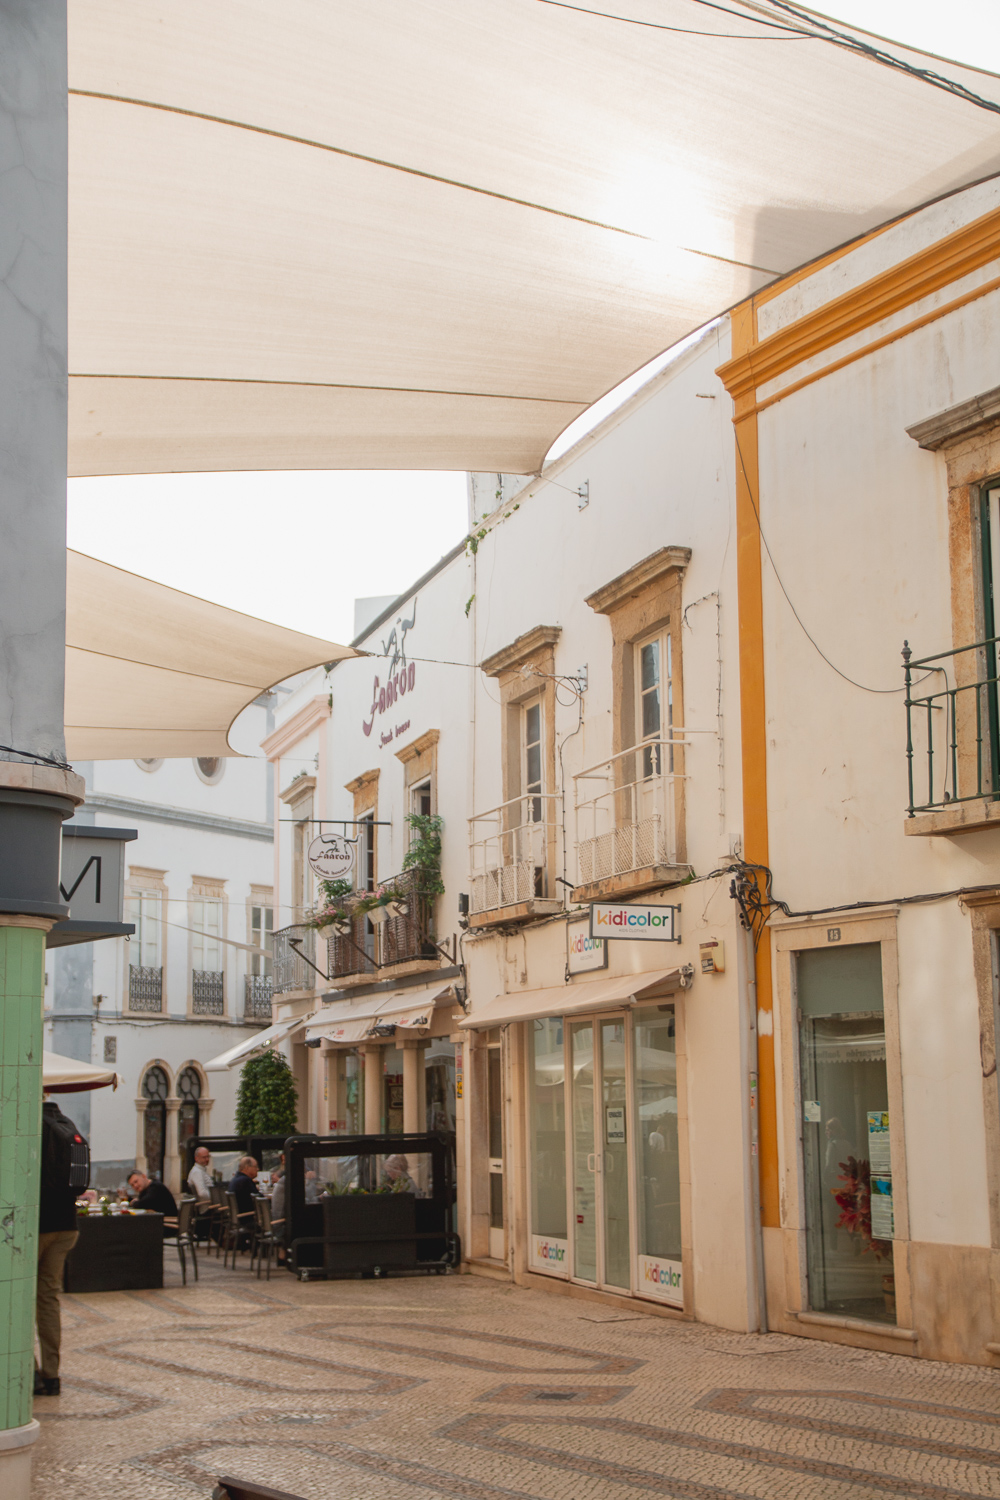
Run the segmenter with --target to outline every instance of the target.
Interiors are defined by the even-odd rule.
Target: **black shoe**
[[[60,1377],[45,1377],[41,1372],[35,1370],[33,1394],[37,1395],[58,1396],[61,1392]]]

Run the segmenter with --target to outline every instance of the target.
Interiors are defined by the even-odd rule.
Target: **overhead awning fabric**
[[[265,689],[306,668],[357,655],[352,649],[281,627],[176,590],[71,550],[67,554],[66,678],[65,711],[67,753],[71,759],[93,759],[232,756],[227,734],[237,715]]]
[[[356,1043],[373,1034],[379,1025],[393,1026],[418,1032],[430,1028],[435,1007],[452,994],[452,983],[402,989],[387,994],[367,996],[356,1002],[348,1000],[325,1006],[308,1019],[305,1038],[307,1043],[319,1041],[342,1044]]]
[[[255,1052],[275,1046],[304,1024],[301,1019],[291,1019],[277,1023],[246,1038],[235,1046],[204,1064],[206,1072],[224,1072],[244,1062]]]
[[[668,996],[683,986],[681,969],[675,968],[640,974],[604,978],[560,986],[521,991],[500,995],[457,1022],[460,1029],[487,1029],[513,1022],[589,1013],[642,1000]]]
[[[42,1068],[43,1092],[53,1094],[70,1093],[88,1091],[109,1086],[116,1089],[122,1080],[114,1069],[105,1068],[62,1056],[43,1049]]]
[[[899,69],[817,37],[823,22],[740,0],[721,10],[685,0],[601,0],[592,10],[534,0],[298,0],[291,8],[263,0],[70,0],[70,474],[368,467],[536,471],[557,433],[602,394],[676,341],[780,274],[939,196],[1000,171],[996,114],[904,70],[927,69],[989,104],[1000,101],[998,77],[886,43]],[[849,42],[868,35],[835,22]]]

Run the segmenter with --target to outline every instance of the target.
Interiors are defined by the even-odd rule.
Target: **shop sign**
[[[867,1115],[868,1148],[870,1165],[870,1196],[871,1234],[873,1239],[891,1240],[894,1236],[893,1191],[892,1187],[889,1115],[886,1111],[869,1111]]]
[[[567,1271],[568,1240],[538,1235],[531,1235],[529,1262],[532,1269],[544,1272],[565,1275]]]
[[[377,722],[415,688],[416,664],[406,659],[406,637],[415,624],[416,602],[414,598],[412,614],[408,619],[398,618],[387,640],[382,640],[382,654],[388,661],[384,680],[379,674],[374,677],[372,701],[368,717],[362,720],[362,730],[366,737],[370,737]],[[390,722],[385,730],[380,730],[378,740],[380,749],[409,732],[411,720],[407,718],[404,722]]]
[[[680,906],[609,903],[592,903],[590,910],[590,936],[609,940],[633,940],[667,942],[681,942],[681,937],[677,930]]]
[[[568,926],[568,957],[567,966],[569,975],[606,969],[608,961],[608,952],[604,940],[590,935],[589,921],[585,920]]]
[[[679,1307],[683,1307],[683,1283],[681,1262],[643,1255],[638,1255],[638,1290],[640,1295],[667,1302]]]
[[[606,1117],[606,1144],[624,1143],[626,1139],[625,1106],[606,1107],[605,1113]]]
[[[354,866],[357,841],[349,839],[342,835],[322,834],[310,842],[307,853],[308,863],[316,875],[323,879],[333,879],[346,875]]]

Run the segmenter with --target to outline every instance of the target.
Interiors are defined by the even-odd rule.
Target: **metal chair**
[[[194,1231],[193,1226],[198,1203],[195,1197],[182,1197],[180,1201],[177,1223],[176,1243],[182,1272],[182,1284],[186,1287],[186,1265],[185,1250],[190,1250],[195,1279],[199,1279]]]
[[[254,1212],[240,1213],[236,1194],[227,1190],[225,1194],[228,1210],[228,1218],[224,1227],[225,1238],[223,1249],[224,1268],[228,1263],[229,1252],[232,1248],[233,1259],[232,1264],[235,1270],[237,1255],[241,1246],[241,1239],[244,1235],[248,1236],[251,1252],[251,1265],[252,1265],[255,1237],[254,1228],[256,1220]]]
[[[222,1182],[213,1182],[210,1187],[211,1201],[216,1211],[216,1221],[213,1228],[216,1245],[216,1254],[217,1260],[221,1253],[228,1217],[228,1209],[226,1199],[226,1190]]]

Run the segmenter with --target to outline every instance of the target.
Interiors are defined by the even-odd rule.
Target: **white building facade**
[[[260,704],[244,712],[237,731],[246,758],[89,763],[84,769],[88,795],[72,823],[137,831],[138,837],[125,843],[125,921],[136,926],[134,936],[53,949],[48,958],[45,1046],[58,1053],[115,1066],[123,1081],[119,1089],[75,1096],[65,1108],[90,1140],[95,1187],[116,1188],[135,1165],[180,1189],[184,1140],[193,1135],[232,1133],[238,1075],[205,1073],[204,1062],[271,1021],[269,938],[273,923],[273,833],[269,816],[270,770],[258,747],[267,727],[271,708]]]

